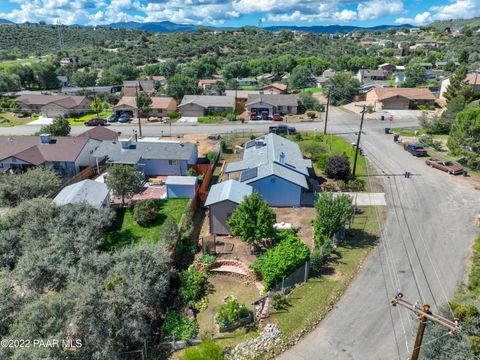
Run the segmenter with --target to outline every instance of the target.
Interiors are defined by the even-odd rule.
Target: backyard
[[[105,249],[110,250],[134,243],[142,244],[155,243],[159,241],[162,227],[165,221],[168,217],[174,218],[178,223],[182,215],[187,208],[189,199],[162,199],[154,201],[159,210],[159,214],[156,220],[152,225],[145,227],[138,225],[134,220],[134,212],[133,207],[117,209],[113,223],[108,231],[104,234],[103,246]]]

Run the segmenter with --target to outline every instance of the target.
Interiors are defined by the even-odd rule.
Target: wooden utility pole
[[[363,127],[364,117],[366,111],[366,107],[367,106],[363,105],[361,115],[362,113],[359,131],[358,133],[356,145],[355,152],[354,162],[352,175],[353,175],[354,178],[356,173],[356,168],[358,155],[360,143],[360,140],[362,132]]]
[[[324,130],[323,134],[326,135],[327,131],[327,126],[329,110],[330,98],[331,93],[332,89],[332,87],[329,87],[328,92],[327,99],[326,110],[325,119]]]
[[[141,116],[139,102],[138,87],[136,84],[135,88],[136,92],[136,103],[138,115],[139,132],[139,136],[142,137],[141,119]]]
[[[427,320],[434,322],[446,328],[450,334],[458,334],[461,330],[458,319],[450,320],[438,314],[433,314],[430,310],[430,305],[424,304],[420,307],[419,305],[410,303],[404,300],[403,299],[403,293],[398,293],[391,302],[392,306],[396,306],[398,305],[407,309],[415,313],[419,321],[415,342],[410,360],[417,360],[421,349],[424,332],[427,324]]]

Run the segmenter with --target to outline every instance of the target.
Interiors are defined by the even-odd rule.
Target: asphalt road
[[[351,359],[367,360],[386,359],[406,359],[412,347],[416,321],[406,309],[390,307],[390,301],[399,289],[405,294],[405,299],[430,303],[436,312],[436,304],[445,303],[464,276],[465,263],[476,233],[474,218],[480,211],[480,194],[464,177],[453,177],[426,166],[423,160],[412,157],[391,141],[391,135],[383,135],[383,128],[391,124],[377,120],[370,120],[365,122],[361,145],[369,159],[376,168],[376,174],[402,174],[407,170],[414,174],[409,180],[401,176],[383,176],[388,206],[388,219],[382,230],[383,235],[379,245],[373,252],[359,275],[353,282],[337,305],[315,330],[306,336],[295,346],[278,358],[282,360]],[[180,124],[168,125],[150,124],[143,126],[143,136],[174,135],[195,133],[210,134],[248,131],[259,132],[268,130],[269,123],[235,124],[201,125]],[[332,107],[329,123],[329,133],[350,133],[358,130],[359,115]],[[38,131],[39,127],[26,125],[9,128],[0,128],[0,135],[28,135]],[[407,127],[417,125],[419,121],[413,116],[397,117],[391,127]],[[295,127],[302,131],[323,130],[323,122],[295,123]],[[127,125],[112,125],[110,129],[130,135],[137,126]],[[72,127],[72,134],[76,135],[86,130],[84,126]],[[355,135],[344,134],[352,142]]]
[[[314,331],[307,335],[295,346],[280,356],[279,360],[352,359],[364,360],[387,359],[407,359],[412,348],[417,324],[415,318],[408,310],[390,305],[390,301],[399,288],[409,302],[429,303],[436,312],[438,306],[447,302],[464,276],[466,263],[477,230],[474,223],[476,214],[480,213],[480,193],[463,177],[454,177],[427,167],[422,159],[415,158],[391,141],[391,135],[384,135],[376,125],[367,123],[365,127],[366,136],[362,137],[362,146],[367,156],[376,168],[376,174],[401,174],[408,170],[414,175],[408,179],[401,176],[383,176],[388,206],[388,215],[380,245],[375,249],[358,276],[352,283],[333,311],[320,323]],[[345,130],[352,129],[344,119]]]

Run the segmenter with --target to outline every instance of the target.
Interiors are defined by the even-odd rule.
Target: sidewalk
[[[386,202],[385,193],[377,193],[355,192],[339,192],[333,194],[346,194],[352,197],[353,199],[352,203],[357,206],[386,206]]]

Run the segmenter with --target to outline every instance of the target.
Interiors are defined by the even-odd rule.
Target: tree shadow
[[[347,233],[345,239],[341,242],[340,246],[348,249],[363,248],[376,245],[379,240],[378,236],[367,232],[362,229],[350,229]]]

